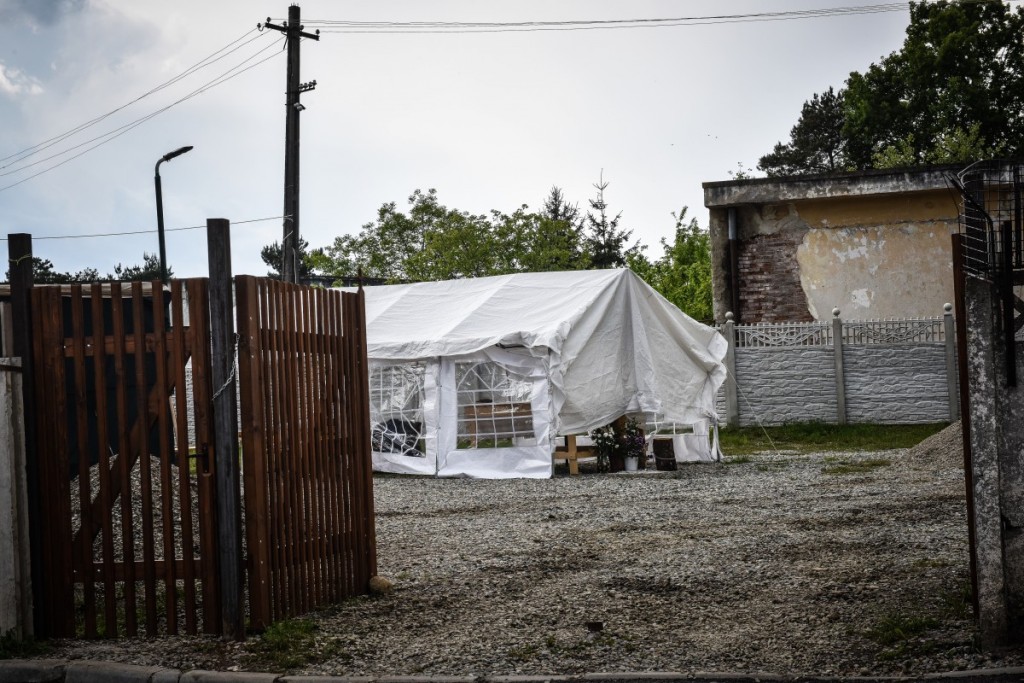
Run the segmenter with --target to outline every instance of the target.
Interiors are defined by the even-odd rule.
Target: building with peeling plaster
[[[960,170],[959,165],[918,170],[871,171],[832,175],[748,179],[703,183],[705,206],[709,208],[715,320],[722,323],[728,311],[741,323],[828,320],[836,307],[846,319],[914,318],[940,315],[944,304],[953,300],[951,238],[958,226],[958,195],[947,182],[947,174]]]

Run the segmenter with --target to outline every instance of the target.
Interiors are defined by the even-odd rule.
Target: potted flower
[[[640,422],[634,418],[628,418],[621,429],[620,444],[624,459],[624,467],[626,471],[637,471],[639,464],[645,458],[646,443],[642,426]]]
[[[612,424],[591,431],[590,436],[597,455],[598,470],[602,472],[622,470],[621,459],[618,454],[619,446],[616,432]],[[613,469],[617,463],[619,469]]]

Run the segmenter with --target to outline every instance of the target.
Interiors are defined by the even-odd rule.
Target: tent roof
[[[371,359],[411,360],[468,354],[497,345],[523,347],[548,358],[555,387],[566,395],[561,417],[573,428],[587,429],[604,424],[625,412],[659,413],[698,419],[714,408],[714,393],[724,379],[725,340],[712,328],[693,321],[628,269],[513,274],[482,278],[369,287],[365,288],[368,352]],[[581,401],[603,406],[614,393],[614,405],[598,408],[576,405]],[[667,405],[688,404],[693,410],[666,410]]]

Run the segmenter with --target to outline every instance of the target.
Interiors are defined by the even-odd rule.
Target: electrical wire
[[[267,34],[261,33],[242,44],[230,49],[257,29],[252,29],[238,38],[182,72],[124,104],[112,110],[98,116],[58,135],[4,157],[0,158],[0,163],[13,159],[12,163],[16,163],[49,148],[74,135],[100,122],[122,110],[168,87],[194,73],[217,62]],[[0,166],[0,170],[6,168],[12,164],[5,164]]]
[[[737,14],[677,17],[665,18],[639,18],[604,20],[579,20],[512,22],[452,22],[432,21],[410,22],[388,21],[362,21],[314,19],[304,21],[305,26],[319,27],[322,33],[412,34],[531,32],[651,28],[794,20],[906,11],[908,5],[904,2],[830,8]],[[960,0],[965,4],[985,3],[992,0]],[[1009,5],[1023,0],[1005,0]]]
[[[235,73],[231,73],[247,62],[284,41],[283,37],[279,42],[270,45],[247,58],[224,73],[170,104],[111,131],[46,158],[0,174],[4,176],[19,172],[31,167],[59,157],[94,142],[95,144],[68,158],[13,183],[0,187],[0,193],[55,169],[121,136],[171,108],[224,83],[284,53],[279,51],[266,57]]]
[[[79,239],[94,238],[115,237],[146,234],[152,234],[160,231],[154,229],[142,230],[104,233],[96,233],[69,235],[47,236],[32,236],[33,241],[46,240]],[[232,227],[238,225],[284,219],[290,217],[285,215],[276,216],[235,221],[229,222]],[[174,232],[201,229],[208,227],[204,224],[200,225],[172,228],[165,228],[164,232]],[[8,241],[7,237],[0,237],[0,241]]]
[[[817,9],[723,15],[694,16],[663,18],[640,18],[601,20],[532,21],[524,22],[389,22],[311,19],[303,22],[306,26],[319,27],[326,33],[451,33],[514,32],[649,28],[691,25],[707,25],[729,23],[775,21],[906,11],[906,3],[885,3],[881,4]]]

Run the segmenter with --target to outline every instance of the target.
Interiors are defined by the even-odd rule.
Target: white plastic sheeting
[[[366,288],[368,354],[373,368],[413,365],[423,370],[422,417],[415,442],[424,446],[412,455],[393,444],[374,453],[374,468],[384,471],[475,477],[550,477],[554,435],[579,434],[604,425],[625,414],[641,417],[648,424],[674,423],[687,424],[715,418],[715,394],[725,378],[725,339],[716,331],[689,318],[628,269],[519,274],[473,279]],[[528,400],[514,400],[501,409],[486,409],[495,396],[481,394],[480,400],[460,398],[457,375],[459,363],[490,362],[516,381],[519,393],[528,385]],[[394,406],[409,423],[408,387],[397,387],[404,395],[395,399],[378,398],[376,429],[389,418],[395,427]],[[499,428],[486,439],[464,437],[469,414],[477,425],[483,415]],[[528,402],[533,433],[521,436],[516,429],[526,424],[520,413]],[[486,387],[489,394],[500,387]]]

